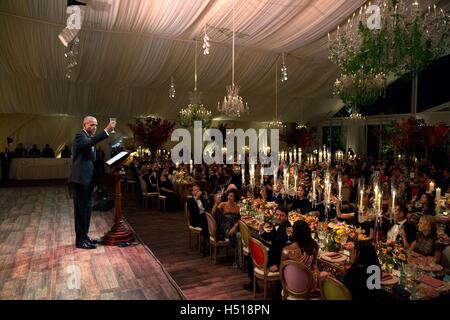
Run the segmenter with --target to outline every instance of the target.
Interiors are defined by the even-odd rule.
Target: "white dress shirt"
[[[387,240],[391,240],[394,241],[396,240],[398,235],[404,224],[407,220],[405,218],[404,220],[393,225],[389,230],[387,236]]]

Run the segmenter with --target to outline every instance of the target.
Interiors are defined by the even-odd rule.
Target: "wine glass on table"
[[[110,133],[116,133],[115,129],[116,123],[116,118],[111,118],[109,119],[113,126],[113,127]]]
[[[286,229],[286,233],[288,237],[287,241],[286,243],[290,244],[291,242],[292,244],[291,239],[293,232],[293,228],[291,227],[287,227]]]

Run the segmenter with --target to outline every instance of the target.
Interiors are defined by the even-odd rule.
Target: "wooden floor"
[[[178,299],[183,298],[181,291],[146,246],[140,243],[126,248],[100,246],[97,250],[83,250],[74,248],[73,211],[66,184],[47,187],[36,187],[0,188],[0,299]],[[103,213],[94,212],[91,223],[91,237],[97,238],[110,228],[113,216],[112,212]],[[78,269],[80,273],[80,286],[78,290],[74,278]]]
[[[230,253],[230,258],[225,258],[225,249],[215,265],[210,263],[209,256],[203,259],[198,251],[188,249],[188,234],[187,227],[183,212],[171,213],[163,213],[154,208],[146,209],[139,205],[138,194],[124,193],[123,207],[125,216],[128,222],[132,226],[143,242],[145,242],[163,264],[188,299],[229,299],[244,300],[253,299],[253,293],[244,290],[242,286],[249,281],[247,274],[238,269],[233,268],[234,255]],[[261,299],[263,294],[259,294],[257,298]],[[197,244],[193,238],[193,244]]]

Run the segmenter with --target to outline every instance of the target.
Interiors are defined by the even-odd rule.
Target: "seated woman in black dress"
[[[373,273],[368,273],[367,271],[369,266],[378,266],[380,271],[380,278],[381,276],[381,269],[375,248],[371,242],[367,241],[358,241],[355,246],[355,258],[354,262],[348,270],[344,278],[344,283],[351,293],[354,300],[379,300],[383,294],[381,289],[369,289],[367,283],[369,277],[373,276]],[[379,279],[380,283],[381,279]]]
[[[290,209],[291,211],[300,210],[301,214],[305,214],[309,212],[311,208],[311,205],[305,193],[305,188],[301,185],[300,184],[297,188],[297,192],[295,197],[290,199],[291,205]]]
[[[231,189],[227,191],[227,202],[222,202],[216,201],[216,202],[212,210],[212,214],[216,220],[217,226],[217,232],[216,236],[219,241],[223,241],[226,237],[230,240],[230,244],[234,247],[236,244],[236,235],[238,231],[239,226],[240,214],[240,207],[236,201],[238,198],[238,193],[236,189]]]
[[[164,169],[162,172],[160,177],[158,181],[158,185],[160,194],[167,197],[166,202],[166,207],[167,211],[174,212],[178,210],[179,210],[179,199],[177,195],[174,191],[173,189],[173,185],[168,176],[168,170]]]

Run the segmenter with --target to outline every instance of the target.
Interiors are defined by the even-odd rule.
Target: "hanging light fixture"
[[[299,130],[308,128],[308,124],[304,122],[303,117],[303,109],[302,107],[298,108],[300,109],[300,120],[301,121],[297,122],[296,129]]]
[[[268,127],[271,129],[282,129],[284,126],[282,122],[278,120],[278,92],[277,88],[278,78],[278,64],[276,61],[275,68],[275,119],[271,122],[269,123]]]
[[[175,97],[176,89],[175,91],[174,79],[172,75],[171,77],[171,83],[169,87],[169,98],[173,98]]]
[[[282,56],[282,60],[281,75],[281,82],[287,81],[288,79],[287,72],[287,68],[285,64],[285,56],[283,52]]]
[[[209,41],[211,40],[207,34],[207,25],[205,25],[204,32],[203,43],[202,48],[203,46],[203,55],[209,55],[210,45]]]
[[[239,86],[234,84],[234,71],[235,49],[235,1],[233,0],[233,22],[232,45],[232,84],[226,87],[227,93],[223,100],[222,104],[218,102],[217,110],[231,117],[240,117],[241,114],[247,112],[249,108],[247,103],[244,104],[242,97],[239,96]]]
[[[194,92],[190,92],[190,102],[186,108],[180,110],[178,117],[180,125],[184,127],[193,127],[195,121],[202,121],[202,127],[209,127],[211,123],[212,119],[212,114],[201,102],[201,93],[198,93],[197,88],[197,41],[195,41],[195,47],[194,70],[195,68],[194,77]]]

